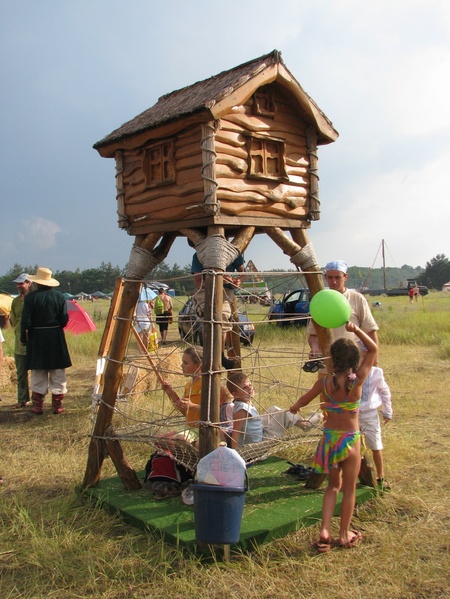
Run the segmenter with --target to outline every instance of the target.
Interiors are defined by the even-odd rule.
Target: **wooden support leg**
[[[221,367],[221,358],[223,349],[222,342],[222,324],[223,278],[212,274],[205,274],[205,307],[204,320],[203,369],[201,409],[201,421],[206,422],[218,422],[220,418],[220,393],[221,377],[220,373]],[[200,458],[217,448],[220,442],[220,431],[214,427],[200,427],[199,448]]]
[[[99,406],[93,433],[93,437],[89,446],[87,466],[83,483],[84,487],[94,486],[98,483],[104,458],[106,454],[105,443],[101,440],[111,424],[113,412],[122,375],[122,362],[126,352],[131,326],[131,321],[139,295],[140,283],[133,281],[126,281],[124,285],[115,334],[111,344],[110,358],[106,364],[102,400]],[[136,480],[135,484],[139,484],[135,473]]]
[[[206,271],[204,280],[205,290],[204,335],[203,352],[203,368],[201,410],[201,421],[215,423],[219,421],[220,415],[221,359],[223,349],[222,336],[223,277]],[[218,447],[220,442],[220,432],[217,427],[205,426],[200,428],[199,445],[199,454],[200,458],[206,455]],[[223,229],[219,227],[208,227],[208,235],[218,234],[223,236]],[[223,271],[214,267],[213,271],[219,273]]]
[[[138,479],[135,471],[126,460],[120,443],[118,439],[108,438],[105,441],[106,448],[116,468],[118,474],[126,490],[136,490],[141,488],[141,484]]]
[[[361,458],[361,465],[359,475],[359,480],[361,484],[372,487],[376,487],[376,477],[375,473],[374,468],[367,456],[363,455]]]
[[[320,488],[320,487],[327,478],[327,474],[323,474],[312,472],[309,476],[305,483],[305,488],[312,489],[316,489]]]
[[[154,247],[160,238],[160,233],[151,234],[137,238],[133,249],[139,248],[150,253],[144,262],[135,263],[130,267],[132,261],[130,256],[127,273],[131,280],[122,280],[120,285],[116,285],[115,294],[121,291],[121,295],[113,298],[109,319],[111,324],[113,312],[118,304],[117,317],[113,335],[106,332],[102,341],[101,351],[105,350],[110,342],[109,358],[106,364],[104,375],[104,382],[101,402],[98,409],[92,437],[89,447],[87,464],[83,483],[83,487],[95,486],[99,480],[102,466],[106,453],[106,444],[103,439],[112,422],[112,417],[122,376],[123,363],[130,334],[132,320],[141,288],[140,280],[166,257],[177,235],[171,232],[163,235],[159,245]],[[134,471],[125,462],[120,444],[116,442],[111,448],[118,465],[118,473],[123,475],[129,488],[139,488],[140,484]],[[101,387],[100,380],[97,385]]]

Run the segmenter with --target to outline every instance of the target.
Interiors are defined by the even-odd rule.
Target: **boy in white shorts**
[[[384,489],[389,489],[389,486],[385,479],[382,450],[383,448],[380,419],[378,410],[380,407],[385,424],[391,420],[393,415],[391,396],[391,392],[385,380],[383,371],[380,367],[373,366],[367,378],[363,384],[359,415],[360,427],[364,434],[366,447],[371,450],[376,470],[378,486]]]

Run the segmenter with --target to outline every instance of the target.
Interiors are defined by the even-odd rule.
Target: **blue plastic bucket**
[[[194,505],[196,540],[208,544],[230,544],[239,542],[241,524],[245,498],[245,487],[230,487],[202,484],[191,484],[194,494]]]

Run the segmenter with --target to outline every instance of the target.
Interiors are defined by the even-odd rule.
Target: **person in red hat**
[[[21,343],[26,344],[26,366],[31,372],[30,383],[32,394],[33,406],[31,412],[39,415],[43,414],[43,404],[45,396],[50,389],[52,396],[52,410],[55,415],[63,412],[62,400],[67,392],[66,369],[72,365],[63,329],[68,321],[67,305],[63,294],[54,288],[60,285],[57,280],[52,277],[52,272],[49,268],[39,267],[35,275],[27,275],[30,280],[38,287],[25,296],[21,322]]]

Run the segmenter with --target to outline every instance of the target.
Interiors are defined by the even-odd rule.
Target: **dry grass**
[[[429,343],[430,338],[448,334],[450,303],[435,302],[431,296],[425,305],[430,313],[436,313],[436,330],[428,332],[425,343],[405,344],[383,340],[380,359],[393,393],[395,418],[384,430],[386,468],[392,491],[361,507],[354,523],[364,534],[364,541],[354,551],[334,550],[325,555],[317,555],[312,547],[318,531],[311,527],[261,547],[255,553],[239,555],[229,563],[203,563],[196,556],[188,555],[126,525],[118,518],[97,507],[86,507],[74,489],[82,482],[86,462],[88,438],[91,427],[91,398],[97,346],[88,356],[86,346],[79,353],[72,339],[72,355],[76,366],[69,370],[69,394],[66,402],[67,411],[61,416],[32,417],[25,412],[10,410],[16,398],[13,384],[2,385],[0,411],[3,485],[0,489],[0,596],[5,599],[50,597],[56,599],[93,597],[106,599],[145,598],[200,598],[248,599],[306,597],[414,599],[441,598],[450,596],[450,532],[449,401],[450,373],[448,357],[443,358],[438,344]],[[413,329],[420,306],[412,306],[407,320],[403,303],[382,299],[384,312],[376,316],[383,326],[382,337],[402,337],[396,327]],[[125,449],[132,462],[142,459],[149,450]],[[102,471],[103,477],[115,473],[107,460]]]

